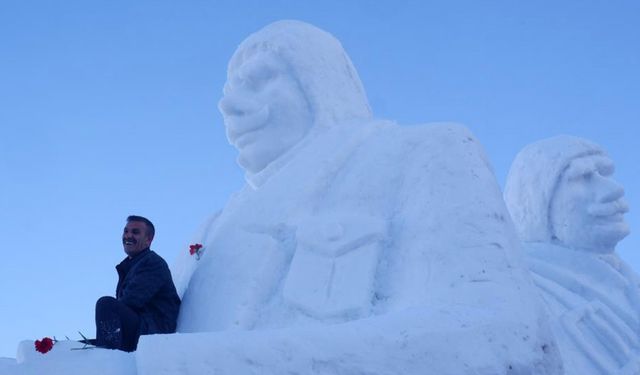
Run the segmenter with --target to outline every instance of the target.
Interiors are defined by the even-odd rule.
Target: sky
[[[114,266],[124,258],[120,236],[128,214],[144,215],[154,222],[157,233],[152,248],[172,264],[179,253],[189,250],[190,238],[205,218],[223,207],[230,195],[244,184],[235,149],[228,144],[217,105],[226,76],[226,64],[239,43],[251,33],[278,19],[295,19],[310,22],[339,38],[359,72],[375,115],[407,125],[450,120],[467,125],[483,145],[502,186],[515,154],[530,142],[559,134],[571,134],[592,140],[604,147],[616,164],[615,179],[624,186],[631,211],[626,215],[632,233],[616,248],[624,260],[640,271],[640,196],[640,104],[640,27],[640,3],[635,1],[356,1],[195,1],[31,1],[5,0],[0,5],[0,247],[3,258],[0,269],[0,357],[15,357],[18,341],[49,336],[77,338],[94,335],[94,304],[101,295],[113,295],[117,279]]]

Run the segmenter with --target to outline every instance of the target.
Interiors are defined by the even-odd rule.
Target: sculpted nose
[[[237,115],[238,113],[239,112],[234,104],[233,95],[231,94],[227,94],[220,99],[218,103],[218,108],[221,113],[226,116],[233,115]]]
[[[218,107],[221,113],[225,116],[241,116],[253,113],[260,109],[260,104],[247,95],[243,95],[234,91],[226,93],[223,98],[222,97],[218,103]]]
[[[603,203],[615,201],[623,197],[624,195],[624,188],[617,182],[610,178],[603,177],[605,178],[601,178],[601,187],[599,196],[597,197],[599,202]]]

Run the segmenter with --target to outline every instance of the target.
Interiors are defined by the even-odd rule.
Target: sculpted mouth
[[[258,131],[264,127],[259,127],[254,130],[248,131],[236,136],[234,144],[235,147],[242,148],[249,144],[253,143],[259,136]]]
[[[252,141],[252,134],[259,130],[265,126],[269,117],[269,110],[268,106],[264,106],[259,110],[253,113],[245,113],[241,115],[236,115],[225,117],[225,123],[227,127],[227,136],[230,143],[238,147],[242,147],[247,143]]]
[[[623,200],[617,200],[617,201],[606,203],[594,204],[588,207],[588,213],[592,216],[605,220],[622,220],[624,214],[629,211],[628,204]]]

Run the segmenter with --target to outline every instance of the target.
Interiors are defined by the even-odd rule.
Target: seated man
[[[504,194],[506,203],[525,246],[529,268],[549,310],[567,374],[640,374],[640,314],[640,292],[637,275],[616,255],[614,246],[630,232],[623,216],[628,209],[623,188],[611,178],[614,167],[613,163],[599,146],[586,140],[569,136],[559,136],[536,142],[524,148],[513,162],[507,181]]]
[[[122,237],[123,246],[127,257],[116,267],[119,277],[116,292],[116,298],[106,296],[99,299],[96,305],[96,345],[98,346],[130,352],[136,349],[139,335],[175,332],[180,302],[167,264],[161,257],[149,248],[154,236],[155,230],[153,225],[148,219],[138,216],[129,216]]]

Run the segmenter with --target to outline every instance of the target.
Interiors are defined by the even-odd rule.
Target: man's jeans
[[[96,346],[112,349],[117,349],[129,352],[135,351],[140,334],[140,320],[138,314],[123,303],[112,297],[101,297],[96,304],[95,316],[96,322]]]

